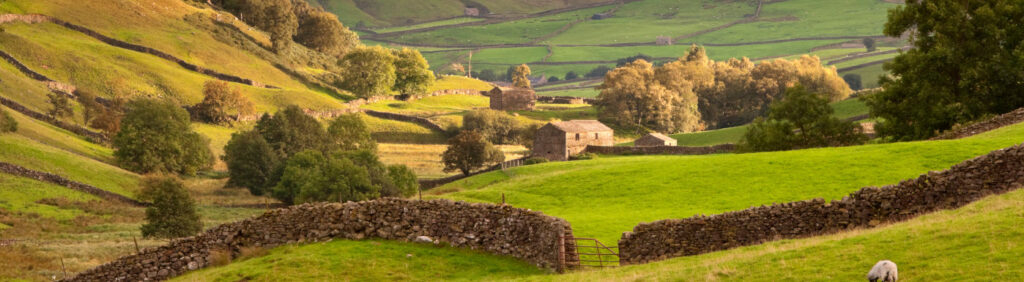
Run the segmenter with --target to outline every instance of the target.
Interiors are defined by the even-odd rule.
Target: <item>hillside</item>
[[[446,0],[413,1],[401,0],[367,1],[355,0],[309,0],[309,2],[335,14],[348,26],[362,26],[375,29],[382,27],[398,26],[414,24],[425,25],[434,22],[449,23],[454,18],[463,18],[465,8],[473,7],[482,11],[480,16],[501,17],[508,17],[521,16],[553,10],[571,8],[576,6],[610,1],[604,0],[576,0],[560,1],[526,0],[499,1],[491,0],[466,1]],[[473,21],[468,16],[463,21]]]

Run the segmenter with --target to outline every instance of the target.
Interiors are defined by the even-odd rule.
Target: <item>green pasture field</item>
[[[883,76],[889,73],[883,69],[883,63],[879,63],[855,69],[841,73],[839,74],[842,76],[848,74],[857,74],[861,76],[863,88],[872,88],[879,87],[878,81],[879,77]]]
[[[0,161],[8,162],[31,169],[57,174],[69,179],[92,185],[108,191],[130,197],[134,197],[137,190],[138,175],[132,173],[106,163],[95,160],[58,148],[47,146],[21,135],[3,134],[0,138],[0,155]]]
[[[759,21],[735,25],[727,28],[682,40],[686,42],[721,43],[729,43],[752,42],[796,38],[805,38],[829,36],[875,36],[882,35],[883,26],[887,19],[887,10],[900,6],[885,1],[861,0],[823,2],[811,0],[789,0],[767,4],[763,8]]]
[[[753,14],[757,6],[740,1],[731,2],[648,0],[625,4],[612,17],[601,20],[591,20],[575,25],[567,31],[549,40],[552,44],[605,44],[639,42],[655,42],[656,37],[661,36],[677,37],[708,29],[741,19],[747,14]]]

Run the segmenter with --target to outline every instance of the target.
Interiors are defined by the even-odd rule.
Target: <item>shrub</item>
[[[221,158],[227,166],[230,179],[226,182],[229,187],[245,187],[249,189],[250,193],[257,196],[262,195],[277,183],[277,170],[281,164],[280,157],[257,131],[235,132],[224,148],[224,154]]]
[[[459,171],[466,175],[473,171],[481,168],[488,164],[498,163],[505,160],[502,152],[496,148],[479,133],[475,131],[468,130],[464,130],[454,137],[448,140],[448,148],[442,153],[442,160],[445,165],[444,172],[448,172]]]
[[[320,151],[308,150],[299,153],[288,160],[278,184],[273,189],[271,196],[287,204],[293,204],[324,201],[360,201],[380,197],[380,186],[371,184],[369,175],[366,169],[357,165],[353,161],[338,154],[330,154],[326,156]]]
[[[473,110],[466,114],[463,119],[463,130],[469,130],[478,132],[484,136],[488,141],[494,144],[514,144],[517,140],[517,135],[518,122],[515,117],[503,111],[498,111],[489,109]]]
[[[146,208],[145,215],[146,223],[140,227],[143,237],[172,238],[191,236],[201,231],[202,223],[196,209],[195,204],[182,183],[177,178],[166,176],[151,176],[143,179],[141,192],[139,198],[146,201],[152,201],[152,206]]]
[[[245,115],[252,114],[254,106],[252,102],[242,94],[238,88],[234,87],[223,81],[212,80],[206,82],[203,87],[204,100],[193,108],[195,116],[199,120],[210,123],[219,124],[227,123],[230,119],[230,114],[239,115]]]
[[[129,102],[122,124],[122,128],[113,139],[115,149],[114,156],[122,167],[137,173],[168,172],[192,175],[202,169],[208,168],[213,163],[213,157],[208,145],[209,141],[191,130],[188,112],[172,103],[146,99]]]
[[[523,88],[532,88],[531,83],[529,79],[531,72],[530,68],[526,64],[522,64],[515,67],[512,72],[511,79],[512,83],[514,87]]]
[[[611,68],[607,66],[602,65],[594,68],[586,74],[585,75],[586,78],[599,78],[604,77],[607,72],[611,71]]]
[[[52,92],[47,94],[49,101],[51,105],[51,109],[47,113],[51,116],[55,118],[64,118],[72,116],[73,112],[70,102],[70,100],[66,95],[56,92]]]
[[[865,47],[867,52],[874,52],[876,49],[876,43],[874,39],[870,37],[867,37],[862,40],[862,42]]]
[[[14,119],[4,108],[0,107],[0,133],[14,132],[17,131],[18,124]]]
[[[124,106],[126,103],[125,99],[119,97],[112,100],[111,105],[103,108],[95,118],[91,121],[90,126],[103,131],[106,136],[113,136],[119,132],[121,127],[121,123],[124,115]]]
[[[570,71],[565,74],[565,80],[571,80],[579,78],[579,76],[576,72],[572,71]]]
[[[545,158],[541,157],[532,157],[525,160],[523,161],[524,165],[530,165],[544,163],[549,162],[549,160]]]
[[[843,121],[833,116],[833,109],[828,105],[828,100],[821,95],[807,91],[801,85],[788,90],[785,97],[780,101],[772,104],[767,119],[759,118],[753,123],[738,144],[739,150],[748,152],[755,151],[772,151],[831,146],[841,146],[863,144],[867,139],[859,125],[853,122]]]
[[[847,74],[843,76],[843,79],[848,85],[854,91],[863,89],[862,88],[862,82],[861,77],[859,74],[855,74],[851,73],[852,74]]]
[[[95,96],[92,92],[80,89],[75,92],[77,96],[78,103],[82,106],[83,110],[83,120],[87,125],[99,116],[103,114],[104,106],[97,101]]]
[[[295,36],[295,41],[305,46],[323,53],[338,56],[342,55],[359,45],[359,40],[358,35],[351,31],[340,22],[335,15],[319,9],[310,12],[300,19],[296,35]]]
[[[557,77],[555,76],[551,76],[548,78],[548,82],[551,83],[560,81],[561,80]]]
[[[419,188],[419,183],[415,173],[405,165],[392,165],[387,167],[387,172],[392,184],[382,188],[382,196],[397,197],[409,197],[415,195]]]

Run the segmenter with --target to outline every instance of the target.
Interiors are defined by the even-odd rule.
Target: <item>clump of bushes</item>
[[[523,161],[524,165],[528,165],[539,164],[549,162],[549,160],[545,158],[541,157],[532,157],[525,160]]]
[[[17,131],[18,124],[10,114],[4,109],[0,107],[0,133],[14,132]]]
[[[810,92],[800,86],[788,89],[785,97],[781,100],[772,104],[767,119],[759,118],[755,120],[738,144],[738,150],[747,152],[788,150],[806,148],[863,144],[867,141],[867,136],[863,133],[863,129],[855,122],[841,120],[833,116],[833,109],[829,106],[828,101],[823,95]]]
[[[344,115],[331,122],[326,130],[320,123],[297,107],[290,106],[273,115],[264,115],[253,130],[235,133],[225,147],[225,154],[222,158],[228,166],[230,178],[227,184],[232,187],[245,187],[254,195],[269,195],[287,204],[295,204],[320,201],[359,201],[385,196],[398,197],[411,196],[419,189],[415,174],[405,166],[387,166],[380,162],[376,155],[376,146],[365,124],[358,115]]]

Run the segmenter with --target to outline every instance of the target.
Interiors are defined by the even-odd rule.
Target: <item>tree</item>
[[[597,78],[604,77],[611,69],[610,67],[602,65],[594,68],[585,75],[586,78]]]
[[[272,195],[277,199],[287,204],[294,204],[324,201],[359,201],[379,197],[380,187],[371,184],[367,170],[357,165],[352,161],[339,154],[331,154],[325,155],[321,151],[307,150],[297,154],[288,160],[279,183],[273,188]]]
[[[530,80],[529,79],[529,75],[531,75],[531,70],[526,64],[522,64],[515,67],[512,74],[512,82],[513,86],[521,88],[531,88]]]
[[[119,96],[111,101],[111,105],[102,108],[98,115],[91,121],[90,126],[94,128],[102,130],[106,136],[113,136],[119,132],[121,127],[121,122],[124,115],[124,107],[127,102],[123,97]]]
[[[477,132],[483,135],[490,143],[504,145],[515,144],[518,139],[516,135],[519,125],[515,117],[503,111],[498,111],[489,109],[473,110],[466,114],[463,119],[463,130],[468,130]]]
[[[72,116],[73,112],[70,102],[70,100],[66,95],[56,92],[52,92],[47,94],[49,101],[51,105],[51,109],[47,112],[51,117],[58,118],[66,118]]]
[[[142,189],[139,198],[145,201],[152,201],[152,205],[146,208],[145,215],[147,223],[141,226],[142,237],[175,238],[190,236],[202,231],[202,223],[193,201],[181,181],[176,178],[167,176],[148,176],[142,180]]]
[[[784,98],[778,102],[772,104],[767,119],[759,118],[752,124],[738,145],[742,151],[771,151],[832,146],[844,146],[864,143],[867,139],[861,127],[854,122],[843,121],[833,116],[833,110],[829,104],[829,100],[818,94],[810,92],[801,86],[797,86],[788,90]]]
[[[14,132],[17,131],[18,124],[8,112],[4,108],[0,107],[0,133]]]
[[[255,129],[282,159],[286,159],[301,151],[308,150],[323,150],[327,139],[327,134],[322,125],[314,118],[308,115],[298,107],[293,105],[279,111],[272,116],[266,114],[257,122]]]
[[[554,76],[550,76],[548,79],[548,82],[551,83],[560,81],[561,79],[557,78],[559,77]]]
[[[911,1],[890,11],[884,31],[886,35],[895,37],[909,34],[913,48],[904,52],[882,67],[892,75],[879,79],[883,91],[866,97],[872,116],[879,119],[875,129],[879,135],[895,140],[912,140],[929,138],[958,124],[966,123],[987,116],[1005,113],[1024,106],[1024,95],[1020,95],[1020,89],[1024,88],[1024,58],[1024,14],[1020,1],[939,0],[935,1]]]
[[[486,69],[479,72],[479,73],[475,75],[476,78],[485,81],[497,81],[500,79],[499,78],[495,72],[491,69]]]
[[[128,103],[121,129],[112,140],[115,148],[114,156],[122,167],[138,173],[167,172],[193,175],[200,170],[211,166],[214,158],[208,146],[209,141],[199,134],[192,131],[188,114],[185,110],[169,102],[146,99],[140,99]]]
[[[356,96],[364,98],[385,95],[392,89],[396,81],[395,57],[391,52],[384,48],[379,46],[371,47],[360,47],[349,53],[344,56],[341,61],[341,68],[344,69],[343,80],[340,87],[353,92]]]
[[[420,186],[415,173],[405,165],[391,165],[387,167],[388,175],[392,182],[391,185],[384,187],[381,192],[382,196],[395,197],[409,197],[413,195],[418,191]]]
[[[416,94],[425,93],[427,89],[434,80],[434,76],[429,68],[429,64],[419,51],[412,49],[404,48],[400,50],[392,50],[396,59],[394,62],[395,66],[395,82],[391,89],[402,94]]]
[[[287,48],[298,26],[298,20],[295,14],[293,4],[291,0],[222,0],[225,9],[235,12],[243,21],[264,31],[270,34],[271,40],[274,48],[277,52],[281,52]]]
[[[626,127],[641,127],[663,132],[690,132],[703,129],[695,90],[696,86],[707,87],[713,83],[713,75],[703,61],[677,61],[655,68],[648,62],[641,59],[609,72],[605,77],[605,81],[597,88],[601,91],[596,104],[601,119]]]
[[[445,165],[444,172],[460,171],[465,175],[469,175],[472,171],[483,167],[488,164],[497,163],[504,161],[504,156],[502,152],[496,148],[479,133],[474,131],[461,131],[458,135],[448,140],[448,147],[442,155],[442,160]]]
[[[239,89],[230,85],[226,82],[216,80],[206,81],[203,88],[204,98],[202,102],[194,106],[194,113],[197,119],[207,122],[217,124],[226,123],[230,121],[230,115],[245,115],[252,114],[254,110],[253,103],[241,93]]]
[[[861,75],[857,74],[850,73],[843,76],[843,80],[847,83],[852,90],[861,90],[862,88],[862,84]]]
[[[256,130],[233,133],[232,137],[224,148],[224,154],[221,158],[227,166],[230,177],[226,185],[230,187],[243,187],[248,188],[251,194],[259,196],[270,190],[271,187],[275,186],[279,178],[278,171],[282,164],[281,157]]]
[[[653,62],[653,57],[646,55],[641,53],[634,56],[618,59],[617,62],[616,67],[620,67],[636,61],[639,60],[643,60],[649,62]]]
[[[296,42],[323,53],[338,56],[343,55],[360,44],[359,38],[357,34],[351,31],[340,22],[335,15],[319,9],[310,12],[301,19],[295,38]]]
[[[327,130],[329,150],[341,150],[343,151],[366,150],[376,153],[377,145],[373,139],[367,126],[359,115],[355,114],[342,115],[335,119],[330,125]]]
[[[876,43],[874,39],[870,37],[865,37],[862,41],[862,42],[865,47],[867,52],[874,52],[876,49]]]
[[[97,101],[95,95],[91,92],[83,89],[79,89],[75,91],[77,98],[78,103],[82,106],[83,110],[83,119],[86,124],[88,124],[103,113],[105,107]]]
[[[576,72],[572,71],[570,71],[565,74],[565,80],[571,80],[579,78],[579,76]],[[603,74],[602,75],[603,77]]]

